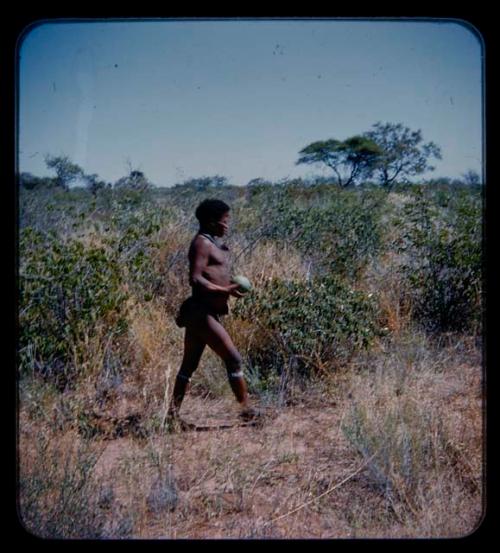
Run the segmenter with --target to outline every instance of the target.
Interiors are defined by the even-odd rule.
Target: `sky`
[[[442,148],[442,160],[433,160],[435,171],[422,176],[460,178],[467,170],[483,173],[483,45],[470,26],[457,20],[409,21],[312,19],[306,20],[148,20],[40,22],[26,30],[19,44],[18,121],[18,169],[40,176],[55,174],[45,165],[45,155],[66,155],[88,173],[96,173],[107,182],[114,182],[136,168],[157,186],[171,186],[189,179],[218,174],[227,177],[230,184],[243,185],[255,178],[272,180],[330,174],[319,166],[296,165],[299,151],[313,141],[334,138],[341,140],[368,131],[377,121],[399,123],[422,132],[424,142],[432,141]]]

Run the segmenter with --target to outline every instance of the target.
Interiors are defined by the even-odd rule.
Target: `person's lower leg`
[[[240,406],[241,411],[239,416],[245,421],[252,421],[261,414],[251,406],[248,398],[248,394],[246,382],[242,374],[237,376],[231,376],[230,373],[229,379],[232,389]]]
[[[235,395],[237,401],[243,409],[248,408],[248,391],[245,379],[243,378],[242,363],[241,358],[237,358],[226,361],[226,366],[230,385],[234,395]]]
[[[168,416],[177,416],[179,412],[182,403],[186,392],[189,386],[190,378],[181,372],[179,372],[176,378],[173,392],[168,412]]]
[[[168,413],[169,416],[178,415],[182,403],[185,395],[188,389],[191,378],[199,363],[205,345],[194,336],[191,330],[187,329],[184,340],[184,350],[182,362],[174,384],[174,389],[171,398]]]
[[[237,377],[229,377],[230,386],[235,396],[237,401],[243,409],[248,407],[248,392],[246,383],[242,375]]]

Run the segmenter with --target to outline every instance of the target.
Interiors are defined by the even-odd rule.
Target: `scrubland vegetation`
[[[19,515],[28,532],[47,538],[275,538],[458,537],[474,532],[483,515],[482,258],[482,187],[440,184],[340,187],[333,183],[307,184],[298,180],[274,184],[258,182],[242,187],[225,185],[200,189],[188,184],[167,189],[99,188],[91,189],[21,188],[19,199],[19,328],[18,399]],[[169,433],[165,423],[166,407],[182,354],[183,331],[174,324],[175,311],[189,292],[186,251],[195,230],[194,208],[206,197],[218,197],[232,206],[232,229],[227,239],[236,272],[248,276],[255,289],[242,300],[231,299],[231,312],[223,321],[243,356],[252,401],[269,413],[262,428],[234,428],[201,433]],[[182,411],[186,419],[200,423],[236,417],[236,407],[221,363],[211,351],[205,352]]]

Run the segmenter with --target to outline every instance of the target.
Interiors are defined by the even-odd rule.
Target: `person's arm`
[[[236,290],[239,286],[238,284],[233,284],[226,286],[217,285],[207,279],[202,275],[208,265],[210,245],[206,240],[195,240],[192,246],[189,257],[190,263],[190,276],[189,281],[191,286],[200,286],[207,291],[214,292],[221,292],[233,295]]]

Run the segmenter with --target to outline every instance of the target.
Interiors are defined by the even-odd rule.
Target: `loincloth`
[[[200,300],[191,296],[182,303],[176,316],[175,321],[178,327],[182,328],[192,324],[200,324],[206,316],[210,315],[220,322],[220,316],[228,313],[227,310],[220,312],[205,304]]]

